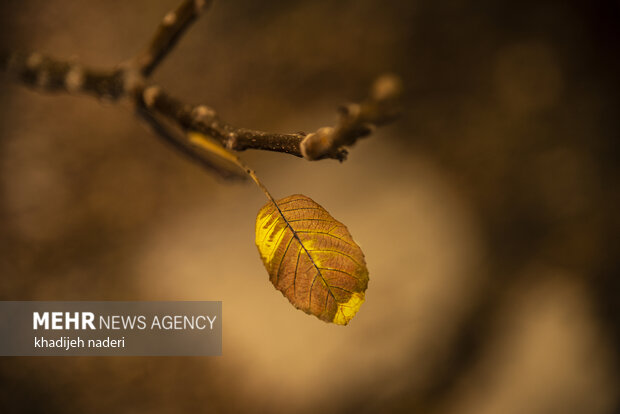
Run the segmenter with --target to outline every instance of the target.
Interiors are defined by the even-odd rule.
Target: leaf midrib
[[[278,211],[279,215],[281,216],[285,223],[299,243],[301,247],[305,252],[309,258],[312,264],[321,278],[324,283],[329,294],[334,300],[336,303],[340,303],[336,299],[334,294],[331,289],[329,285],[323,276],[319,267],[315,262],[312,256],[309,251],[305,246],[296,231],[289,222],[285,216],[275,200],[272,201]],[[311,286],[309,294],[309,308],[311,307],[312,295],[312,290],[316,277],[315,277]],[[327,307],[327,300],[325,305]],[[291,211],[290,209],[285,211]]]

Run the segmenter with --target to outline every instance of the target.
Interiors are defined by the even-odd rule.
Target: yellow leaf
[[[238,158],[233,154],[214,141],[213,139],[203,134],[191,131],[187,133],[188,135],[190,143],[207,151],[221,158],[238,166]]]
[[[259,211],[256,221],[256,243],[265,266],[275,287],[296,307],[325,321],[345,325],[354,317],[363,302],[369,279],[368,272],[362,251],[352,238],[346,227],[331,216],[325,209],[308,197],[301,195],[293,195],[275,202],[269,202]]]

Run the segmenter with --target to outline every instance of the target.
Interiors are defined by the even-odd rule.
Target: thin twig
[[[125,96],[127,92],[125,81],[125,72],[121,69],[104,70],[91,68],[84,66],[78,62],[57,60],[39,53],[0,53],[0,70],[4,71],[11,77],[29,86],[48,92],[63,92],[87,94],[94,96],[100,99],[115,100]]]
[[[151,42],[145,50],[137,56],[135,60],[141,74],[147,79],[157,66],[173,48],[186,30],[201,13],[211,5],[212,0],[184,0],[176,9],[166,14],[159,26]]]
[[[137,107],[136,112],[140,118],[142,118],[156,135],[160,137],[166,143],[172,146],[190,159],[209,171],[222,178],[228,180],[246,180],[247,177],[245,173],[237,168],[230,168],[222,163],[224,161],[216,157],[210,152],[196,145],[192,145],[183,131],[171,125],[143,107]]]
[[[316,132],[307,135],[300,144],[300,149],[303,157],[309,160],[318,160],[326,158],[334,158],[342,160],[342,152],[344,148],[352,145],[360,138],[367,136],[377,127],[393,121],[399,115],[398,99],[403,89],[399,78],[390,74],[379,77],[374,83],[369,98],[358,104],[351,104],[341,107],[340,118],[336,126],[319,128]]]
[[[162,114],[188,131],[196,131],[212,137],[219,141],[224,147],[230,150],[241,151],[248,149],[255,149],[282,152],[301,157],[300,145],[305,136],[303,133],[287,134],[272,133],[235,127],[220,119],[213,109],[205,105],[193,105],[184,103],[168,94],[155,84],[144,89],[140,97],[142,105],[154,112]]]

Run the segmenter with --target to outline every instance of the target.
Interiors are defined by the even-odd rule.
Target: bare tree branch
[[[89,68],[75,62],[57,60],[36,52],[34,53],[0,53],[0,69],[6,72],[11,77],[29,86],[50,92],[63,92],[89,94],[101,99],[116,100],[126,95],[125,72],[121,69],[105,70]]]
[[[145,77],[149,77],[153,71],[161,61],[173,48],[185,31],[200,14],[204,10],[211,6],[212,0],[184,0],[176,9],[166,14],[159,26],[151,42],[145,50],[135,58],[135,62],[141,74]]]
[[[230,150],[241,151],[248,149],[255,149],[282,152],[301,157],[300,145],[306,134],[301,133],[291,134],[279,134],[234,127],[219,118],[213,109],[205,105],[193,105],[184,103],[172,97],[155,84],[144,89],[139,99],[146,108],[161,114],[174,121],[186,130],[193,130],[210,136],[220,141],[223,146]]]
[[[138,116],[142,118],[156,135],[160,137],[166,143],[170,145],[207,170],[213,173],[219,177],[228,180],[247,180],[247,176],[245,172],[241,170],[234,165],[228,165],[224,164],[224,160],[218,158],[202,148],[192,144],[183,131],[167,122],[155,114],[147,110],[143,106],[136,109]]]
[[[303,157],[309,160],[317,160],[325,158],[334,158],[342,160],[341,153],[345,147],[353,145],[358,139],[367,136],[377,127],[393,121],[399,113],[397,101],[401,93],[402,87],[400,79],[393,75],[383,75],[374,82],[370,95],[367,99],[358,104],[351,104],[342,107],[339,121],[335,127],[322,127],[315,132],[307,135],[300,144],[300,149]]]
[[[216,165],[208,154],[191,143],[184,132],[195,131],[212,137],[229,150],[241,151],[251,149],[281,152],[311,160],[330,159],[345,160],[347,155],[346,147],[353,145],[358,139],[368,135],[376,127],[392,121],[397,114],[396,101],[401,89],[400,81],[395,76],[385,75],[376,81],[368,98],[358,104],[349,104],[341,108],[339,120],[335,126],[319,128],[316,132],[308,134],[301,132],[290,134],[273,133],[235,127],[222,120],[211,107],[200,104],[188,104],[167,94],[159,85],[147,84],[146,79],[173,47],[181,36],[202,10],[210,5],[212,1],[198,0],[184,0],[177,9],[166,15],[148,47],[133,59],[112,69],[101,69],[91,68],[76,62],[58,60],[36,53],[0,53],[0,69],[24,84],[44,91],[91,95],[100,99],[111,100],[128,99],[133,103],[139,116],[148,122],[157,134],[200,165],[225,177],[233,177],[237,175],[235,171],[228,171]]]

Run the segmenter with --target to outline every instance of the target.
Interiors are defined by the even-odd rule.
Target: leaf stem
[[[248,166],[239,156],[214,142],[206,136],[200,133],[189,131],[188,135],[190,143],[219,157],[235,165],[246,173],[261,190],[272,203],[279,209],[275,200],[266,187],[260,180],[253,169]]]

